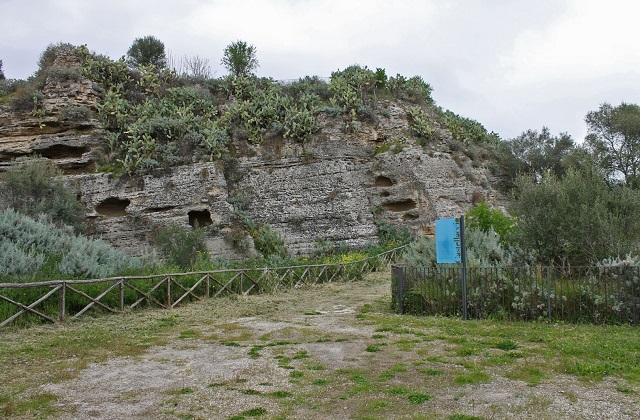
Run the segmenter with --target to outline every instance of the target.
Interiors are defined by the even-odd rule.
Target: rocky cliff
[[[208,244],[213,257],[228,257],[251,253],[251,247],[239,250],[237,240],[230,240],[235,229],[234,208],[240,201],[246,215],[256,222],[269,225],[284,236],[290,252],[306,254],[314,250],[316,241],[320,239],[357,246],[376,241],[379,221],[407,226],[413,234],[433,235],[435,219],[458,216],[480,198],[495,203],[496,197],[488,171],[459,152],[449,151],[446,130],[439,130],[437,138],[428,148],[418,145],[410,131],[404,107],[399,102],[383,101],[376,102],[374,122],[364,123],[357,133],[345,133],[339,120],[320,114],[319,119],[320,130],[304,144],[276,136],[257,146],[236,138],[230,146],[235,159],[179,166],[145,175],[117,177],[109,173],[96,173],[100,156],[105,151],[106,133],[93,115],[101,90],[89,80],[69,80],[62,82],[50,80],[43,90],[42,111],[37,114],[16,111],[5,105],[0,108],[0,169],[8,166],[15,157],[38,154],[53,160],[66,174],[68,185],[78,191],[96,235],[134,254],[148,248],[154,230],[171,222],[187,225],[207,226]],[[71,118],[70,108],[89,110],[81,121]]]

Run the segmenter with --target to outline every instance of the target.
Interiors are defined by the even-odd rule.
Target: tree
[[[229,44],[225,49],[221,63],[233,76],[247,76],[257,69],[259,65],[256,56],[256,50],[255,46],[247,44],[246,42],[238,40]]]
[[[516,193],[511,201],[510,211],[516,218],[514,233],[514,239],[522,249],[534,252],[541,263],[549,264],[558,263],[577,265],[590,265],[609,257],[621,256],[638,251],[640,228],[640,191],[624,187],[610,187],[596,168],[587,166],[580,169],[570,168],[563,177],[559,178],[552,173],[544,174],[541,180],[537,181],[527,176],[520,176],[516,181]]]
[[[516,177],[521,174],[531,175],[535,179],[539,181],[546,173],[551,173],[557,177],[562,177],[567,169],[569,158],[575,151],[575,143],[568,133],[561,133],[557,136],[552,136],[548,127],[543,127],[541,131],[533,130],[527,130],[516,138],[500,143],[498,150],[498,159],[502,172],[502,183],[506,190],[513,188]]]
[[[1,59],[0,62],[0,80],[5,80],[6,78],[3,71],[3,63]]]
[[[151,35],[140,38],[136,38],[127,52],[127,57],[131,64],[135,67],[150,65],[154,65],[158,69],[165,69],[167,62],[164,43]]]
[[[588,128],[588,134],[585,140],[585,146],[592,154],[596,163],[606,177],[613,183],[621,182],[626,185],[635,188],[640,188],[640,105],[623,103],[616,107],[604,102],[597,111],[589,112],[585,118]]]

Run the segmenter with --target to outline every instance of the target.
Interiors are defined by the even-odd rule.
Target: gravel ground
[[[452,378],[456,373],[468,370],[474,359],[470,357],[466,365],[438,362],[438,357],[448,353],[448,344],[440,339],[411,341],[407,335],[377,331],[377,325],[362,313],[386,313],[390,297],[387,273],[375,273],[358,282],[320,285],[277,294],[212,300],[187,305],[161,314],[176,323],[163,345],[152,346],[140,354],[128,357],[106,357],[101,363],[91,363],[67,380],[42,384],[31,392],[57,395],[57,416],[70,419],[178,418],[182,419],[269,418],[314,419],[385,418],[466,418],[509,418],[640,419],[640,403],[637,392],[619,392],[617,377],[590,383],[569,375],[560,375],[534,386],[504,376],[507,367],[497,366],[484,369],[490,375],[487,381],[465,385],[454,384]],[[150,312],[128,315],[125,322],[135,322],[136,317],[150,316]],[[525,357],[517,363],[530,363]]]

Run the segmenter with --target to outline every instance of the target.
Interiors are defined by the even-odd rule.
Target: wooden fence
[[[63,322],[69,319],[75,319],[90,311],[101,313],[121,313],[141,307],[173,308],[186,301],[193,301],[232,294],[241,295],[278,291],[289,288],[335,281],[352,281],[360,278],[365,274],[389,265],[400,257],[404,246],[371,257],[353,262],[270,268],[249,268],[141,276],[132,276],[85,280],[61,280],[33,283],[0,283],[0,329],[21,318],[25,325],[37,322]]]

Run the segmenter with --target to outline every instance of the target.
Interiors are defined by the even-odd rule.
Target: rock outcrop
[[[148,175],[115,177],[108,173],[96,173],[98,157],[104,152],[106,133],[93,116],[99,92],[90,81],[69,81],[63,83],[50,81],[44,89],[44,115],[40,117],[12,111],[6,106],[0,109],[0,169],[10,164],[13,158],[24,155],[39,154],[56,162],[65,172],[69,186],[75,189],[84,203],[95,234],[136,255],[148,249],[155,229],[171,222],[187,225],[207,226],[208,245],[214,257],[240,256],[230,238],[237,222],[234,216],[234,203],[242,201],[245,214],[255,222],[269,225],[285,237],[286,244],[292,253],[308,254],[314,250],[316,241],[320,239],[357,246],[376,241],[379,221],[407,226],[413,234],[433,235],[435,219],[459,216],[480,197],[493,203],[496,198],[487,170],[476,165],[463,154],[450,152],[444,139],[425,148],[417,144],[410,132],[405,112],[401,104],[390,101],[377,102],[376,122],[366,123],[358,133],[343,133],[340,121],[321,115],[319,119],[320,131],[304,144],[279,137],[267,139],[259,147],[237,139],[233,145],[236,159],[174,167]],[[88,109],[87,119],[73,122],[65,121],[65,109]]]

